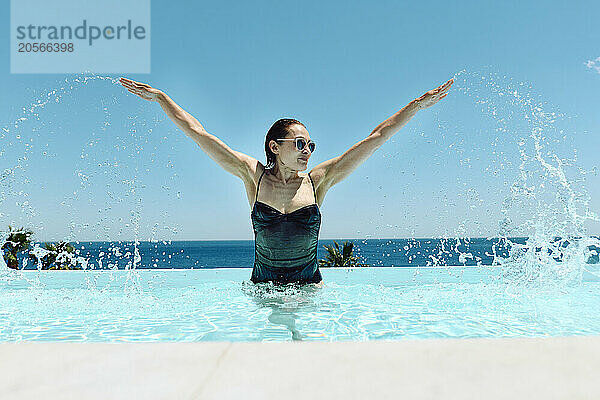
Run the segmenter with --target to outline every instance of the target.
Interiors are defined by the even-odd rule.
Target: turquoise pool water
[[[500,270],[496,267],[421,268],[402,268],[322,269],[325,285],[321,288],[310,287],[277,289],[268,284],[254,285],[248,281],[251,269],[247,268],[195,270],[65,271],[5,271],[0,274],[0,340],[5,342],[28,341],[119,342],[194,341],[305,341],[396,340],[422,338],[522,337],[589,335],[600,335],[600,272],[597,267],[588,268],[580,282],[566,286],[541,288],[510,285],[497,281]]]

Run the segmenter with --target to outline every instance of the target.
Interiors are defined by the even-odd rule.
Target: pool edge
[[[600,336],[576,336],[572,337],[526,338],[428,339],[359,342],[253,343],[249,342],[147,343],[0,343],[1,373],[0,398],[22,399],[37,398],[146,398],[235,399],[316,398],[341,398],[349,399],[378,398],[444,399],[569,398],[600,398],[600,387],[594,384],[600,362]]]

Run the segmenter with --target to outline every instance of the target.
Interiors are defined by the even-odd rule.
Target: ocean
[[[359,258],[359,263],[379,267],[408,267],[458,265],[470,266],[483,265],[492,265],[495,256],[506,257],[511,243],[526,244],[527,237],[510,238],[510,242],[499,238],[422,238],[400,239],[345,239],[335,240],[341,247],[344,240],[354,243],[353,254]],[[199,269],[252,267],[254,259],[254,240],[217,240],[215,241],[141,241],[136,245],[140,259],[135,262],[135,269]],[[126,269],[134,267],[136,247],[134,241],[107,241],[85,242],[71,242],[76,250],[76,255],[87,262],[86,268],[97,269]],[[32,258],[27,261],[27,252],[19,255],[19,268],[29,270],[38,268]],[[324,246],[333,245],[334,239],[319,240],[318,259],[324,258],[327,252]],[[588,263],[598,263],[598,254],[589,258]],[[33,246],[44,243],[34,242]]]

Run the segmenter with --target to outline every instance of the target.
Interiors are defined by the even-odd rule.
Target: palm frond
[[[329,266],[333,267],[338,266],[357,266],[359,258],[352,255],[354,243],[346,240],[342,245],[341,251],[339,245],[335,240],[333,245],[325,245],[324,248],[328,251],[324,259],[319,260],[319,266]]]

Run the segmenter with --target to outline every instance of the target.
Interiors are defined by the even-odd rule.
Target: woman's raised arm
[[[146,84],[134,81],[124,78],[120,78],[120,83],[130,92],[146,100],[158,102],[170,119],[193,140],[215,161],[228,172],[239,177],[244,181],[252,181],[257,167],[257,160],[240,152],[233,150],[217,137],[208,133],[200,123],[191,115],[184,110],[171,99],[167,94]]]
[[[378,125],[369,136],[354,145],[342,155],[323,162],[312,169],[310,173],[315,180],[318,196],[321,200],[329,188],[344,179],[361,164],[367,159],[381,146],[396,133],[416,114],[418,110],[430,107],[446,96],[450,88],[454,81],[452,79],[435,89],[429,91],[413,101],[396,113]]]

